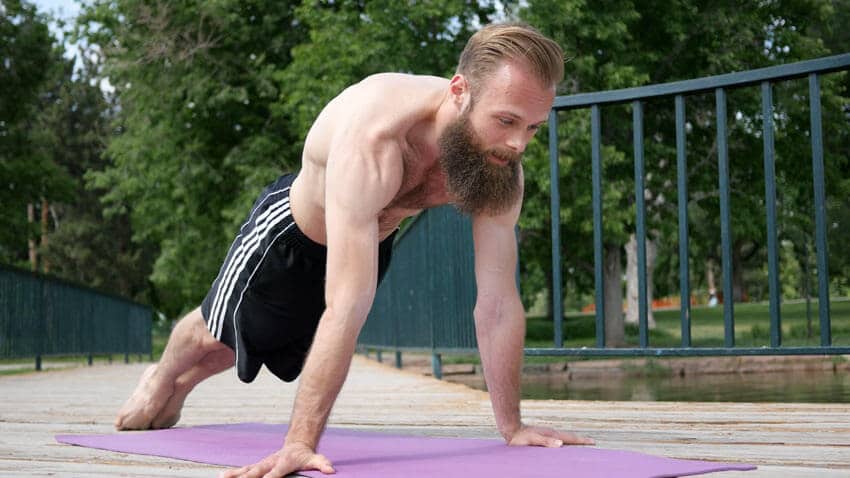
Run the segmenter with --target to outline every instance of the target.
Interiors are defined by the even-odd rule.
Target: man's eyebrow
[[[522,116],[510,111],[501,111],[497,112],[498,115],[507,116],[517,120],[523,120]],[[531,124],[531,126],[539,127],[540,126],[544,124],[548,121],[548,118],[543,120],[536,123]]]

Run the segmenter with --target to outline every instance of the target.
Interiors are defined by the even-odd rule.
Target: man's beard
[[[519,176],[520,154],[502,149],[483,150],[465,114],[456,121],[448,125],[439,138],[440,154],[440,163],[445,172],[448,192],[453,196],[455,205],[462,212],[473,215],[483,213],[495,215],[504,212],[517,202],[521,190]],[[486,158],[490,155],[508,162],[504,165],[493,164]]]

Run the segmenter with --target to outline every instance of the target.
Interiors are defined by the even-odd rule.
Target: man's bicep
[[[326,171],[325,212],[328,251],[326,297],[328,307],[338,307],[343,314],[366,315],[373,299],[377,281],[378,246],[379,240],[378,217],[382,209],[388,204],[398,187],[392,161],[392,142],[376,140],[369,132],[351,132],[349,137],[337,139],[331,149]]]

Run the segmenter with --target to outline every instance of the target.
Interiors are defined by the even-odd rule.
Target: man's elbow
[[[476,325],[481,325],[499,323],[505,320],[513,320],[524,317],[524,310],[518,297],[492,295],[494,296],[479,296],[473,311],[473,317]]]
[[[334,326],[340,328],[344,332],[358,334],[365,322],[372,303],[371,297],[367,298],[362,298],[347,300],[338,300],[327,299],[325,312],[322,318],[322,322],[327,322],[329,326]]]

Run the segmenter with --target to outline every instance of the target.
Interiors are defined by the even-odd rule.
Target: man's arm
[[[566,444],[592,444],[593,441],[570,433],[560,432],[549,428],[525,426],[521,421],[520,404],[520,383],[525,331],[525,315],[516,284],[517,248],[515,230],[520,211],[521,201],[508,211],[498,216],[479,215],[473,218],[473,236],[475,247],[475,271],[478,293],[474,314],[477,340],[486,382],[499,431],[509,445],[534,445],[556,447]]]
[[[282,449],[259,463],[229,472],[224,477],[284,476],[298,470],[317,469],[325,473],[334,473],[330,461],[315,451],[333,405],[346,377],[359,333],[374,299],[377,281],[378,244],[379,240],[378,215],[400,187],[401,171],[396,170],[400,153],[397,143],[389,136],[354,130],[342,132],[334,139],[327,165],[325,205],[327,248],[326,308],[321,318],[301,376],[288,432]]]

